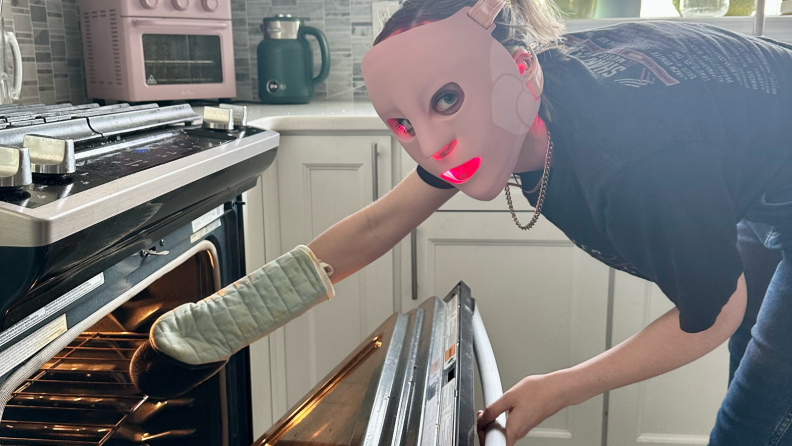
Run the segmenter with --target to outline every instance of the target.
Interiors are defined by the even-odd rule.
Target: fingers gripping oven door
[[[412,445],[429,446],[472,446],[476,429],[473,399],[473,361],[478,362],[486,404],[492,403],[502,392],[497,367],[481,318],[476,309],[468,287],[461,283],[443,299],[432,298],[407,314],[394,314],[376,330],[331,373],[254,444],[258,446],[359,446]],[[491,428],[487,438],[487,446],[505,446],[504,419],[499,419]]]
[[[78,304],[69,307],[46,326],[58,327],[61,332],[51,342],[0,379],[0,445],[67,445],[71,446],[108,445],[147,445],[246,446],[250,443],[247,350],[235,355],[220,373],[183,396],[171,399],[151,399],[140,393],[133,385],[129,375],[129,363],[135,350],[147,340],[151,325],[161,314],[183,303],[202,299],[221,288],[221,263],[231,257],[228,234],[235,212],[228,211],[196,233],[191,226],[183,227],[167,238],[167,249],[152,250],[150,254],[137,254],[102,272],[102,285],[78,300]]]

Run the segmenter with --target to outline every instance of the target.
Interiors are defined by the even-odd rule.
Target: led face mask
[[[430,173],[453,184],[467,195],[480,200],[491,200],[500,193],[515,168],[525,137],[539,110],[542,84],[541,69],[536,61],[517,63],[509,53],[491,34],[495,27],[493,22],[506,0],[480,0],[473,8],[465,7],[449,18],[420,26],[390,37],[373,47],[362,59],[362,70],[368,93],[377,113],[390,128],[413,159]]]

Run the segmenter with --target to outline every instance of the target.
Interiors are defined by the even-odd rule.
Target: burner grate
[[[130,333],[84,333],[54,357],[13,393],[7,404],[0,426],[0,445],[40,445],[99,446],[113,443],[108,441],[121,430],[135,431],[134,427],[124,426],[127,421],[148,404],[148,408],[141,412],[149,412],[165,404],[178,402],[147,402],[148,398],[137,390],[132,383],[128,371],[129,363],[137,347],[146,341],[147,335]],[[128,432],[120,437],[132,437],[125,444],[134,444],[139,440],[144,441],[148,434],[143,432]]]

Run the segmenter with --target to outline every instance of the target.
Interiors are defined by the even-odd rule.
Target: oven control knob
[[[4,147],[0,147],[0,188],[17,188],[28,185],[32,183],[32,175],[30,165],[29,153],[27,148]]]
[[[234,126],[234,115],[233,110],[216,107],[212,107],[206,106],[203,111],[203,127],[214,130],[233,130]]]
[[[203,8],[207,11],[211,12],[216,11],[219,6],[219,1],[217,0],[203,0],[202,2]]]
[[[243,127],[247,126],[247,110],[246,106],[237,105],[231,104],[219,104],[219,108],[223,109],[227,109],[232,111],[232,116],[234,123],[235,127]]]
[[[143,7],[147,9],[154,9],[157,7],[159,0],[140,0]]]
[[[186,10],[189,6],[189,0],[172,0],[172,3],[174,7],[178,10],[182,11]]]
[[[58,175],[62,175],[74,173],[76,169],[74,142],[68,139],[65,140],[61,139],[38,135],[25,135],[23,146],[29,150],[30,161],[32,172],[37,174]]]

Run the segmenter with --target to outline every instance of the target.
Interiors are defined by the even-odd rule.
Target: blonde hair
[[[537,53],[557,46],[560,42],[564,27],[561,13],[551,0],[509,0],[495,20],[496,26],[493,35],[510,53],[518,49],[530,49]],[[383,27],[382,31],[375,40],[375,45],[388,37],[424,24],[441,20],[449,17],[465,6],[473,6],[477,0],[406,0],[400,8],[396,10]]]

